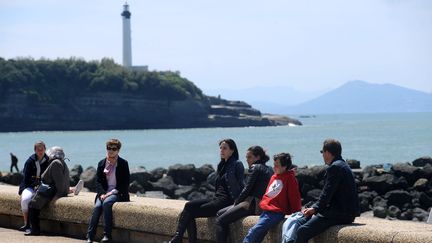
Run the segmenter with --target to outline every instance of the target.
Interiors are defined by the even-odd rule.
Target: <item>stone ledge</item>
[[[131,202],[116,203],[113,210],[114,216],[114,225],[113,238],[118,241],[125,242],[150,242],[160,242],[164,240],[168,240],[175,230],[178,216],[186,201],[135,197],[131,197]],[[344,226],[334,226],[314,239],[314,243],[328,242],[432,242],[432,225],[407,221],[394,221],[365,217],[356,218],[355,224]],[[60,199],[41,213],[42,229],[51,233],[64,234],[80,238],[84,237],[88,221],[92,212],[95,194],[83,192],[76,196],[71,196]],[[18,192],[18,188],[14,186],[0,185],[0,224],[4,227],[16,227],[22,223],[20,220],[21,214]],[[230,235],[234,242],[241,242],[247,232],[257,221],[258,216],[250,216],[238,221],[232,225]],[[197,220],[198,232],[198,238],[203,242],[214,242],[214,218]],[[281,234],[281,224],[270,231],[263,242],[280,242]]]

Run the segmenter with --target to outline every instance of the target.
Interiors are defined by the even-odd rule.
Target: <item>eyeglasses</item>
[[[107,146],[106,148],[107,150],[116,151],[118,150],[118,148],[114,146],[115,147]]]

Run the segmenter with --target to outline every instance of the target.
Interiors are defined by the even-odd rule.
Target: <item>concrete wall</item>
[[[114,214],[114,226],[113,239],[120,242],[161,242],[169,240],[176,228],[178,216],[186,201],[147,198],[131,197],[131,202],[121,203],[116,203],[113,208]],[[399,221],[393,221],[362,217],[357,219],[353,225],[333,227],[314,239],[314,243],[327,242],[432,242],[432,225],[422,223]],[[92,211],[95,194],[83,192],[76,196],[62,198],[47,207],[41,215],[42,222],[41,227],[42,231],[81,238],[85,237],[88,221]],[[0,185],[0,226],[5,227],[18,228],[22,223],[21,213],[17,186]],[[256,223],[258,217],[252,216],[238,221],[231,226],[230,236],[233,242],[241,242],[248,229]],[[197,220],[199,242],[214,242],[214,218]],[[280,234],[281,224],[270,231],[264,242],[280,242],[281,232]],[[101,236],[103,228],[99,228],[97,236]]]

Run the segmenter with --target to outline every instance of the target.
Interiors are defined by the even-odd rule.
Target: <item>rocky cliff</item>
[[[173,100],[161,100],[149,99],[139,95],[105,92],[87,93],[57,104],[47,104],[33,101],[24,95],[19,94],[9,95],[0,99],[0,131],[26,131],[49,130],[93,130],[118,129],[178,128],[211,127],[269,126],[294,124],[301,125],[299,121],[286,117],[263,115],[245,102],[237,101],[230,101],[214,97],[207,97],[201,100],[195,99]]]

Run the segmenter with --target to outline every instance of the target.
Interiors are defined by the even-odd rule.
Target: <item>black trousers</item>
[[[228,235],[229,229],[229,224],[238,220],[244,217],[255,214],[255,200],[252,200],[252,202],[244,201],[236,205],[232,205],[222,209],[217,213],[216,224],[216,242],[221,243],[227,242]]]

